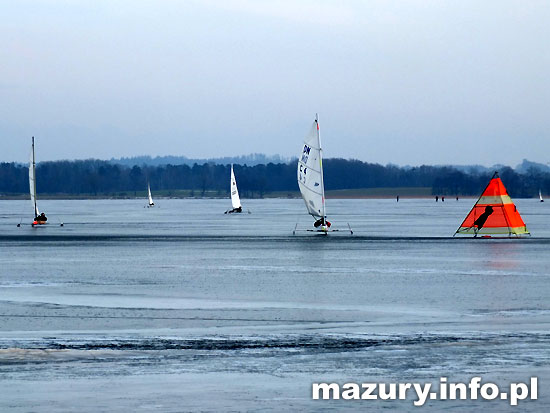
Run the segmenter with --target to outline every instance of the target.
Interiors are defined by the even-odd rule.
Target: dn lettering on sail
[[[305,164],[307,163],[311,148],[307,145],[304,145],[303,154],[302,152],[301,161],[302,162]]]

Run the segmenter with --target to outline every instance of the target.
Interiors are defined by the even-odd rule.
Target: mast
[[[36,182],[35,161],[35,153],[34,136],[32,136],[32,160],[33,180],[33,187],[32,189],[34,196],[33,195],[34,201],[34,212],[35,216],[37,215],[37,211],[36,192]]]
[[[324,179],[323,176],[322,153],[321,141],[320,134],[320,130],[318,120],[318,115],[316,112],[316,116],[315,121],[317,125],[317,135],[319,146],[319,157],[320,175],[322,195],[322,214],[323,224],[324,224],[326,220],[325,199]]]

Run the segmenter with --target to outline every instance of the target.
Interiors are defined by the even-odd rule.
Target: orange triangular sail
[[[474,235],[490,235],[513,236],[530,235],[516,207],[512,201],[496,171],[491,180],[470,212],[457,230],[455,234]]]

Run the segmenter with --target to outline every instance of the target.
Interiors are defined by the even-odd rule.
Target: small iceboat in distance
[[[239,195],[235,177],[234,173],[233,164],[231,164],[230,183],[230,190],[232,206],[232,209],[225,211],[225,214],[238,213],[242,213],[243,211],[242,206]]]
[[[36,178],[36,171],[35,150],[34,135],[32,138],[32,143],[31,156],[29,164],[29,177],[30,197],[34,210],[33,212],[35,217],[32,223],[32,226],[39,225],[45,225],[47,222],[47,218],[44,212],[40,213],[37,204]]]
[[[539,198],[540,202],[544,202],[544,200],[542,196],[541,190],[539,188]]]
[[[148,203],[147,207],[149,208],[154,206],[155,205],[152,198],[150,186],[149,181],[147,185],[148,187]]]

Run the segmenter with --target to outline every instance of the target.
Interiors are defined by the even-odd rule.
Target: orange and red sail
[[[472,209],[458,229],[455,234],[482,235],[488,235],[517,236],[529,234],[525,224],[510,197],[496,171],[489,183]]]

